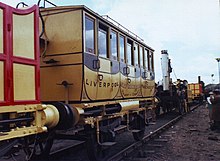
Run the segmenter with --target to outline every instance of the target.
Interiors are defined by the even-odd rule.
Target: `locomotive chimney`
[[[161,58],[162,74],[163,78],[162,83],[163,81],[163,90],[169,90],[169,86],[170,76],[171,69],[168,68],[170,68],[169,64],[170,62],[169,57],[167,51],[168,50],[162,50],[161,53]]]
[[[198,82],[200,85],[201,80],[201,76],[198,76]]]

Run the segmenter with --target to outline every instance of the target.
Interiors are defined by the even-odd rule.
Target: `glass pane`
[[[115,60],[117,60],[117,34],[115,32],[111,32],[111,50],[112,58]]]
[[[94,38],[94,20],[87,17],[85,19],[85,39],[86,43],[85,41],[86,52],[94,53],[94,48],[95,50],[94,45],[94,41],[95,43]]]
[[[134,61],[135,63],[134,64],[138,66],[139,62],[138,57],[138,45],[136,43],[134,46]]]
[[[146,49],[145,48],[144,57],[144,65],[145,69],[149,70],[148,69],[148,52],[150,52]]]
[[[124,59],[125,55],[124,52],[125,54],[125,38],[122,36],[120,36],[120,59],[123,63],[125,59],[125,57]]]
[[[13,15],[13,55],[16,56],[27,58],[34,59],[35,55],[34,54],[35,49],[34,48],[34,14],[32,13],[28,15]]]
[[[0,54],[3,53],[3,12],[1,8],[0,11]]]
[[[140,66],[143,67],[143,47],[140,47],[139,54],[139,56]]]
[[[151,51],[149,54],[149,65],[150,71],[153,71],[153,55]]]
[[[128,65],[132,65],[132,45],[129,43],[127,43],[127,63]]]
[[[14,99],[15,101],[22,100],[34,100],[36,99],[35,94],[35,67],[30,65],[16,64],[17,63],[13,64],[13,68],[14,86]],[[24,91],[25,88],[25,93]]]
[[[99,56],[106,58],[107,58],[107,35],[106,31],[99,29],[99,35],[98,44]]]

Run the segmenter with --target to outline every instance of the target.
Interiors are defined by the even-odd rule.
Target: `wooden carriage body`
[[[44,21],[43,27],[44,33],[41,42],[41,81],[41,100],[45,102],[61,101],[85,107],[90,107],[96,105],[111,104],[111,102],[132,100],[137,99],[147,100],[153,97],[155,84],[154,79],[153,49],[146,45],[139,37],[115,22],[106,19],[84,6],[70,6],[68,7],[57,7],[41,9],[41,13]]]

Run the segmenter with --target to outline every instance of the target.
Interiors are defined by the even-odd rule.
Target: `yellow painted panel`
[[[44,101],[65,101],[69,100],[74,101],[79,101],[81,96],[82,84],[82,65],[70,65],[66,66],[61,66],[45,67],[40,69],[41,75],[41,100]],[[65,81],[71,84],[66,87],[61,83]]]
[[[4,64],[1,60],[0,62],[0,101],[3,101],[4,99]]]
[[[135,78],[130,77],[126,77],[121,74],[121,93],[124,98],[128,98],[135,97],[138,95],[139,91],[139,90],[136,86],[136,82]]]
[[[34,59],[34,14],[32,13],[28,15],[13,15],[13,52],[14,56],[18,56],[28,58]]]
[[[195,84],[195,89],[198,89],[199,91],[199,86],[200,88],[199,84]]]
[[[46,14],[50,13],[51,12],[53,14],[49,15],[43,16],[45,23],[45,27],[46,31],[45,32],[49,41],[49,44],[48,44],[46,53],[47,55],[54,54],[71,53],[82,52],[82,15],[80,10],[77,11],[65,12],[65,8],[64,10],[50,11],[46,12]]]
[[[84,67],[84,85],[87,96],[92,100],[96,100],[97,95],[98,83],[98,79],[97,72],[92,71],[85,66]]]
[[[111,83],[111,74],[105,73],[103,73],[99,72],[98,75],[97,87],[98,87],[97,91],[97,95],[96,99],[99,100],[107,99],[111,99],[111,94],[110,92],[115,85],[116,87],[120,85],[119,84],[115,84],[117,85]]]
[[[104,58],[99,58],[100,62],[100,67],[99,71],[110,73],[111,71],[111,69],[110,60],[102,59]]]
[[[128,76],[131,77],[135,77],[135,68],[133,66],[129,66],[129,68],[130,72]]]
[[[74,54],[62,55],[50,56],[46,56],[46,57],[41,59],[41,67],[46,66],[50,66],[59,65],[63,64],[61,65],[68,64],[77,64],[82,63],[82,53],[78,53],[80,54]],[[49,60],[54,60],[58,62],[56,63],[46,64],[47,61],[51,61]]]
[[[111,92],[110,91],[111,95],[112,100],[115,96],[116,98],[117,93],[119,92],[120,78],[120,73],[115,74],[111,75],[111,79],[112,83]]]
[[[145,80],[141,78],[141,92],[143,97],[146,97],[153,96],[154,93],[155,83],[152,79],[152,81],[150,80]]]
[[[34,66],[18,64],[13,64],[14,72],[13,70],[14,82],[14,99],[15,101],[22,100],[34,100],[36,99],[35,94],[35,70]]]
[[[3,11],[4,10],[0,9],[0,54],[3,53]]]

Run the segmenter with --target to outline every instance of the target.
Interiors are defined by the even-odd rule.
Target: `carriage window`
[[[111,32],[111,53],[113,60],[117,60],[117,36],[116,32],[112,31]]]
[[[124,59],[125,55],[125,40],[124,36],[120,36],[120,61],[123,62],[124,62],[125,58]]]
[[[150,52],[149,55],[149,67],[150,71],[154,71],[154,70],[153,67],[154,69],[153,64],[153,52]]]
[[[148,58],[149,52],[146,48],[144,51],[144,65],[145,69],[149,70],[147,69],[149,69],[148,66]]]
[[[140,67],[143,67],[143,47],[140,47],[139,50],[139,57]]]
[[[132,47],[133,49],[132,41],[131,40],[127,40],[127,55],[126,60],[127,58],[127,64],[130,65],[134,65],[134,63],[132,57],[133,52]]]
[[[138,66],[139,62],[138,58],[139,60],[138,51],[138,46],[135,42],[134,49],[134,60],[135,64],[134,62],[135,66]]]
[[[100,22],[99,26],[98,37],[98,50],[99,56],[106,58],[108,57],[108,52],[107,52],[108,50],[108,46],[107,48],[108,41],[107,43],[108,39],[107,40],[108,33],[107,35],[108,28],[102,24]]]
[[[94,41],[95,43],[94,36],[94,19],[92,19],[86,16],[85,19],[85,44],[86,52],[94,53],[95,49],[95,48]]]

